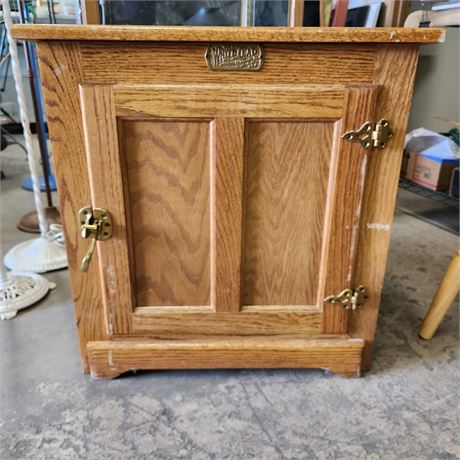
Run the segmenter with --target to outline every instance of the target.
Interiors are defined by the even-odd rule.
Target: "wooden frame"
[[[288,11],[288,26],[295,27],[302,27],[303,25],[305,0],[289,0]]]
[[[400,27],[404,26],[405,21],[409,13],[410,9],[410,1],[406,0],[385,0],[385,13],[383,23],[384,27]]]
[[[100,20],[99,1],[97,0],[80,0],[81,7],[82,21],[83,24],[90,25],[90,24],[95,25],[100,24]]]

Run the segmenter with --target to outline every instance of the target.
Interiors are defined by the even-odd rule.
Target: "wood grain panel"
[[[221,312],[217,314],[212,312],[204,313],[192,313],[188,308],[186,313],[151,313],[153,308],[138,308],[133,318],[133,333],[156,337],[165,336],[186,337],[190,335],[215,336],[228,335],[244,336],[251,335],[267,335],[288,334],[297,335],[319,334],[322,329],[322,316],[320,312],[304,311],[293,311],[289,309],[284,312],[277,311],[259,312],[241,312],[237,313],[227,312]]]
[[[338,148],[338,156],[334,171],[335,177],[331,182],[335,188],[329,192],[333,203],[331,210],[330,235],[328,246],[325,291],[325,296],[336,294],[347,288],[354,288],[356,283],[362,283],[362,280],[355,278],[355,272],[361,216],[362,201],[367,171],[367,163],[369,152],[357,143],[351,143],[341,139]],[[375,113],[377,94],[377,87],[373,85],[350,86],[344,105],[344,117],[341,124],[342,134],[350,130],[358,129],[367,121],[375,119]],[[344,310],[340,305],[324,303],[324,333],[347,333],[349,312]]]
[[[365,307],[351,315],[349,329],[352,336],[365,338],[366,342],[363,358],[364,369],[368,370],[371,363],[375,334],[391,234],[391,228],[396,199],[401,162],[411,100],[418,55],[418,46],[409,45],[401,46],[382,46],[378,49],[374,80],[379,86],[379,93],[376,117],[389,119],[394,131],[394,136],[383,151],[376,151],[369,157],[368,176],[364,196],[358,250],[359,255],[356,270],[356,278],[368,287],[370,295]]]
[[[213,304],[217,312],[239,312],[241,304],[241,285],[242,224],[243,214],[243,170],[244,148],[244,132],[245,124],[243,118],[217,118],[214,122],[215,155],[214,159],[215,189],[213,209],[215,229],[213,233],[215,239],[212,253],[214,258],[213,264],[214,268],[212,279],[215,280]]]
[[[293,339],[260,338],[256,339],[244,339],[222,340],[213,339],[192,341],[159,341],[137,342],[131,341],[93,342],[88,345],[91,374],[94,378],[113,378],[124,372],[135,369],[182,369],[233,368],[322,368],[348,377],[360,375],[360,364],[364,341],[359,339]]]
[[[100,286],[102,290],[109,334],[129,334],[131,330],[131,317],[134,306],[134,294],[132,290],[132,277],[129,265],[128,237],[126,220],[127,213],[125,207],[124,198],[122,165],[120,158],[117,125],[111,87],[107,86],[80,86],[83,123],[88,170],[85,176],[89,179],[91,194],[91,206],[108,210],[112,217],[113,233],[110,239],[96,243],[99,260]],[[90,243],[89,239],[85,241],[87,248]]]
[[[336,45],[312,44],[299,44],[294,47],[289,44],[264,44],[264,65],[260,72],[214,72],[209,70],[203,58],[207,45],[194,43],[179,44],[169,43],[124,43],[122,47],[116,43],[82,43],[83,63],[83,72],[88,82],[97,83],[123,84],[134,83],[138,84],[205,83],[223,83],[244,84],[248,83],[295,84],[320,83],[324,84],[369,82],[372,80],[375,52],[375,45],[363,45],[357,46],[342,44],[339,49]]]
[[[108,26],[48,25],[15,25],[13,29],[13,36],[18,39],[45,40],[73,40],[158,41],[166,42],[171,41],[205,42],[216,41],[243,42],[310,42],[319,43],[323,42],[386,43],[430,43],[443,41],[445,34],[444,29],[390,28],[342,28],[294,27],[200,27],[168,26]]]
[[[127,200],[130,209],[135,271],[136,306],[189,306],[210,304],[210,169],[211,143],[210,122],[201,120],[191,121],[169,120],[132,121],[124,120],[122,124],[124,152],[128,182]]]
[[[72,297],[75,307],[75,316],[78,329],[81,359],[84,371],[89,372],[87,360],[86,345],[88,341],[108,339],[107,325],[105,318],[102,297],[97,270],[92,266],[87,274],[80,272],[80,263],[87,250],[87,242],[80,237],[80,229],[77,223],[77,215],[80,208],[91,203],[89,184],[86,180],[88,168],[86,160],[78,85],[83,79],[78,43],[39,43],[38,48],[40,72],[46,105],[48,127],[53,151],[53,158],[58,188],[60,211],[63,219]],[[93,265],[97,265],[97,255],[94,255]]]
[[[119,85],[114,87],[115,101],[118,116],[129,116],[150,115],[156,117],[183,117],[185,112],[189,117],[239,117],[243,116],[255,118],[284,117],[340,117],[343,109],[344,89],[341,85],[300,85],[294,86],[266,85],[234,85],[188,84],[186,85],[133,85],[127,86]]]
[[[326,204],[328,179],[334,128],[334,122],[294,121],[265,121],[248,123],[246,195],[243,278],[244,282],[243,305],[316,305],[317,298],[325,208]]]

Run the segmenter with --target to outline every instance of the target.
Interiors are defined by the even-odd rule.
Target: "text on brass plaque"
[[[263,51],[260,45],[246,44],[213,44],[208,47],[205,56],[206,62],[210,70],[217,71],[257,71],[261,69],[263,64]]]

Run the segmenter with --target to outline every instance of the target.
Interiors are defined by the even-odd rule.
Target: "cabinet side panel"
[[[87,180],[88,170],[84,148],[84,142],[78,86],[82,79],[79,47],[77,43],[39,42],[38,47],[40,70],[46,106],[48,124],[58,188],[61,214],[63,219],[73,301],[75,305],[75,312],[79,333],[81,355],[84,371],[88,372],[86,349],[87,342],[96,340],[107,339],[107,328],[104,317],[102,299],[97,270],[93,268],[97,263],[85,274],[80,271],[79,266],[87,250],[87,242],[81,239],[77,215],[80,208],[91,204],[89,185]]]
[[[329,170],[334,132],[334,122],[312,121],[255,121],[247,123],[245,207],[243,271],[243,305],[316,305],[318,288]]]
[[[210,305],[210,169],[211,135],[210,122],[205,120],[124,120],[122,124],[124,152],[127,176],[127,199],[131,217],[131,234],[134,257],[136,306],[185,306]]]
[[[368,176],[364,195],[362,221],[359,240],[356,278],[369,288],[369,299],[363,309],[356,312],[350,316],[350,334],[355,337],[365,338],[366,342],[363,358],[363,370],[367,371],[370,366],[387,258],[391,234],[391,227],[395,205],[404,141],[412,96],[414,79],[418,55],[419,45],[393,45],[379,45],[376,57],[376,64],[374,82],[379,85],[379,92],[376,119],[385,118],[389,120],[394,131],[394,136],[383,151],[375,150],[370,157],[368,168]]]

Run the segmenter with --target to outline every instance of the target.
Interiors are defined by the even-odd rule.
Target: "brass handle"
[[[81,263],[80,267],[82,272],[87,272],[96,246],[96,238],[92,237],[91,242],[87,252],[84,257]]]
[[[97,233],[98,229],[99,229],[97,224],[92,224],[86,223],[81,225],[81,234],[82,238],[88,238],[93,233]]]
[[[112,237],[113,226],[109,212],[101,208],[93,208],[88,206],[81,209],[78,214],[80,226],[81,237],[85,239],[92,238],[88,250],[81,263],[80,268],[82,272],[87,272],[96,246],[96,240],[103,241]]]

